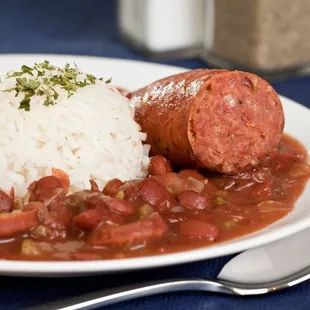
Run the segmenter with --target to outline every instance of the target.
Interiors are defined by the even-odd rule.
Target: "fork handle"
[[[106,306],[112,304],[146,296],[179,291],[209,291],[227,293],[231,294],[232,292],[228,289],[222,286],[220,283],[209,280],[201,279],[180,279],[178,280],[172,280],[143,283],[120,287],[113,289],[98,291],[50,303],[25,309],[26,310],[84,310],[97,309],[102,306]]]

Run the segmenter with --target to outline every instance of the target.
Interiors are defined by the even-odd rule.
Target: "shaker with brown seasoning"
[[[310,42],[309,38],[310,22],[310,1],[306,0],[290,1],[292,0],[233,0],[216,0],[213,7],[214,11],[212,18],[206,19],[206,27],[209,34],[210,30],[213,34],[205,37],[205,47],[201,54],[203,58],[214,65],[232,68],[243,68],[244,70],[260,72],[271,71],[280,71],[298,68],[310,63]],[[206,8],[208,11],[208,4]]]

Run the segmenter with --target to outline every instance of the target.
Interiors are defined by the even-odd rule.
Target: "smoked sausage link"
[[[147,136],[146,143],[151,145],[151,155],[164,155],[175,165],[185,167],[194,167],[198,166],[226,174],[235,174],[249,169],[255,166],[277,147],[280,141],[284,126],[284,115],[281,102],[275,90],[264,80],[256,75],[247,72],[220,70],[209,70],[200,69],[186,72],[165,78],[132,93],[128,96],[136,109],[135,119]]]

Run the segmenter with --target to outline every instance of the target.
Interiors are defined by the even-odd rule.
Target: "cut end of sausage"
[[[209,79],[199,91],[191,107],[188,125],[188,137],[195,160],[200,166],[226,174],[233,174],[250,169],[255,166],[271,152],[276,148],[280,141],[284,127],[284,115],[281,102],[275,90],[263,79],[253,74],[239,71],[231,71],[218,74]]]

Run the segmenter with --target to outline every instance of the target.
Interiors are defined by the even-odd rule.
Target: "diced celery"
[[[227,199],[226,201],[223,197],[217,197],[214,202],[215,202],[216,205],[222,205],[227,203]]]

